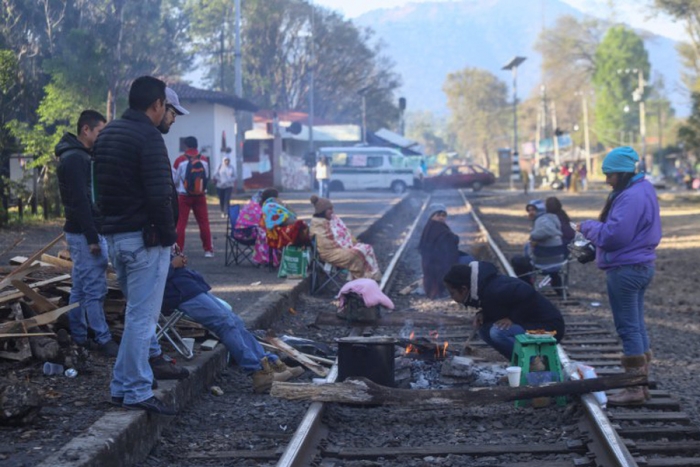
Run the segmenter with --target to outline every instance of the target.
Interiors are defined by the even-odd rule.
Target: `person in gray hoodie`
[[[532,227],[528,244],[525,245],[524,254],[512,258],[511,263],[517,276],[529,284],[533,284],[533,271],[535,266],[542,268],[550,276],[552,286],[559,296],[563,295],[562,282],[559,272],[559,266],[567,257],[562,235],[561,223],[556,214],[546,212],[545,203],[540,199],[530,201],[526,206],[528,217],[532,222]],[[546,267],[551,264],[551,268]]]

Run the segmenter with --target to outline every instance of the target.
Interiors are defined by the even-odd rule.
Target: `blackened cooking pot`
[[[391,387],[395,386],[394,369],[394,339],[386,336],[374,336],[372,337],[346,337],[338,340],[338,381],[343,381],[349,377],[364,377],[380,385]]]

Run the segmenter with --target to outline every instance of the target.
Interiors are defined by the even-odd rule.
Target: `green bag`
[[[300,247],[292,246],[286,246],[283,250],[278,273],[278,277],[282,278],[285,277],[292,279],[301,279],[306,277],[309,260],[309,255],[308,250]]]

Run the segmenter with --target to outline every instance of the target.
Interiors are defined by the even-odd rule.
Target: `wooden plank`
[[[332,366],[336,361],[329,359],[302,352],[298,352],[302,355],[314,361]],[[276,349],[278,348],[266,342],[259,342],[263,347],[269,349]]]
[[[655,454],[676,455],[682,453],[689,453],[694,454],[700,452],[700,441],[686,441],[684,442],[649,442],[637,443],[634,448],[634,451],[641,454]]]
[[[49,243],[33,254],[28,260],[24,262],[19,266],[11,273],[3,279],[0,283],[0,289],[5,288],[10,281],[13,277],[12,276],[30,267],[41,255],[47,251],[54,245],[64,237],[63,231],[61,234]]]
[[[192,459],[198,459],[202,460],[211,459],[246,459],[269,460],[278,460],[283,452],[283,448],[276,448],[278,449],[262,450],[251,450],[229,451],[202,452],[194,453],[190,453],[185,457]]]
[[[616,430],[619,435],[627,438],[656,440],[661,438],[676,439],[700,439],[700,428],[692,426],[675,426],[653,427],[646,426],[642,427],[629,427],[619,428]]]
[[[41,258],[42,262],[50,264],[54,266],[72,271],[73,263],[72,261],[61,258],[55,256],[44,254]],[[108,280],[117,280],[116,274],[112,268],[108,267],[106,272]]]
[[[65,274],[49,279],[30,284],[27,284],[33,289],[39,289],[62,282],[71,279],[70,274]],[[0,294],[0,304],[11,302],[20,299],[25,295],[21,292],[16,292],[10,291]]]
[[[672,458],[653,458],[649,459],[644,463],[639,462],[639,465],[643,465],[647,467],[696,467],[700,466],[700,458],[696,457],[688,458],[674,457]]]
[[[343,459],[367,459],[383,457],[414,456],[420,457],[429,456],[463,455],[480,456],[497,456],[507,454],[569,454],[575,452],[582,454],[586,452],[586,448],[583,444],[574,448],[566,443],[557,443],[498,444],[488,445],[483,444],[471,445],[437,445],[367,448],[350,448],[339,446],[331,446],[322,449],[323,455],[327,457],[337,457]]]
[[[28,285],[20,280],[12,280],[11,284],[33,302],[31,306],[37,313],[43,313],[57,309],[58,307],[41,295]]]
[[[321,377],[326,377],[330,373],[328,369],[313,361],[277,337],[266,337],[265,340],[280,351],[303,365]]]
[[[54,322],[58,317],[74,308],[78,307],[80,303],[76,303],[30,318],[23,319],[23,320],[4,323],[0,324],[0,333],[14,333],[25,332],[29,329]]]
[[[44,332],[42,333],[12,333],[0,334],[0,339],[11,338],[27,338],[43,336],[51,336],[55,337],[57,335],[52,332]]]
[[[655,423],[660,422],[673,422],[685,425],[690,425],[691,423],[688,415],[682,412],[650,412],[642,409],[628,412],[621,412],[609,411],[608,416],[612,421],[626,421]]]
[[[567,339],[568,333],[562,341],[562,344],[566,346],[569,345],[587,346],[592,345],[618,345],[620,342],[620,340],[616,338],[602,338],[580,339]]]

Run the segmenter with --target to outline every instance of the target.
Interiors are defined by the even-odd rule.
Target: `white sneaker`
[[[204,257],[207,258],[213,258],[214,256],[214,255],[213,251],[207,251],[204,253]]]
[[[221,218],[226,218],[227,217],[225,213],[221,213]]]

